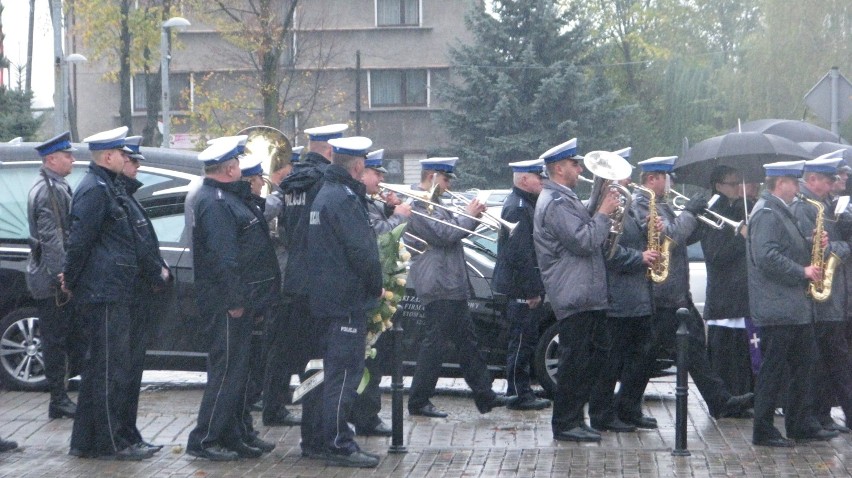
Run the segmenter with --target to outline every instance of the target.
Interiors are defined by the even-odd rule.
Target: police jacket
[[[139,279],[137,283],[137,289],[143,294],[150,291],[152,287],[158,288],[164,286],[165,282],[161,276],[162,268],[169,268],[160,255],[158,238],[147,214],[142,206],[133,195],[142,185],[138,180],[120,175],[118,179],[123,182],[128,195],[128,212],[133,225],[136,236],[137,253],[139,264]]]
[[[608,309],[606,275],[602,246],[608,234],[611,222],[608,216],[599,213],[591,216],[572,189],[546,179],[543,183],[543,190],[537,201],[534,220],[534,239],[537,258],[546,292],[558,320],[583,312]]]
[[[747,242],[747,258],[750,310],[753,322],[760,327],[782,325],[801,325],[812,323],[812,301],[807,298],[805,293],[808,283],[803,270],[810,262],[810,246],[805,236],[799,228],[795,217],[784,202],[767,191],[762,194],[751,214]]]
[[[69,213],[71,201],[70,187],[63,177],[43,167],[28,194],[27,213],[29,228],[29,236],[30,254],[28,259],[26,281],[33,298],[40,299],[52,297],[59,286],[58,274],[62,272],[62,268],[65,257],[65,245],[69,231]]]
[[[382,274],[377,241],[367,215],[365,186],[341,166],[332,164],[326,169],[325,180],[311,207],[307,240],[309,291],[311,314],[316,317],[344,317],[355,314],[363,318],[367,310],[376,304],[382,290]]]
[[[367,197],[366,201],[369,218],[372,227],[376,235],[388,233],[399,225],[405,222],[407,218],[403,216],[393,214],[394,208],[380,202]]]
[[[845,290],[845,311],[847,319],[852,318],[852,299],[849,298],[852,296],[852,260],[848,259],[841,264],[844,271],[846,292]],[[837,226],[841,239],[848,242],[852,241],[852,208],[847,206],[847,210],[838,216]],[[830,211],[834,211],[837,198],[832,198],[833,203]]]
[[[741,233],[734,234],[728,226],[719,230],[707,227],[703,228],[701,242],[707,271],[706,300],[703,316],[705,320],[740,318],[750,316],[747,280],[746,247],[745,237]],[[721,194],[719,200],[712,206],[711,210],[737,222],[745,218],[745,212],[742,198],[732,201]]]
[[[831,295],[825,302],[814,302],[814,321],[844,321],[846,317],[845,311],[846,297],[845,271],[842,264],[838,264],[834,272]],[[824,229],[828,233],[829,243],[826,258],[829,252],[836,254],[842,261],[846,261],[850,254],[850,248],[848,243],[842,240],[834,218],[834,212],[829,203],[817,198],[804,184],[800,184],[800,192],[804,197],[821,202],[824,207]],[[804,233],[812,246],[812,233],[815,227],[817,211],[816,207],[802,200],[798,200],[791,205],[790,209],[798,221],[799,229]]]
[[[106,303],[127,300],[132,296],[138,274],[138,257],[136,247],[136,239],[128,209],[130,200],[121,181],[117,179],[117,175],[93,162],[74,193],[70,213],[70,233],[66,248],[66,256],[63,270],[67,288],[71,290],[76,301],[83,303]]]
[[[200,308],[221,307],[228,309],[246,308],[250,314],[263,309],[268,305],[273,293],[278,291],[280,276],[266,221],[254,200],[248,183],[241,181],[224,183],[206,177],[195,198],[195,226],[193,234],[193,251],[197,297]]]
[[[460,229],[414,214],[409,219],[405,230],[423,240],[428,244],[414,242],[414,246],[424,254],[413,254],[409,276],[409,282],[424,306],[436,300],[467,300],[470,296],[470,286],[462,241],[479,224],[473,219],[455,215],[445,209],[434,207],[430,210],[425,203],[417,201],[413,203],[413,210],[461,227]],[[414,185],[412,189],[421,190]]]
[[[279,237],[288,251],[288,258],[282,286],[285,291],[295,295],[307,295],[309,278],[308,274],[309,266],[307,255],[307,242],[309,218],[311,206],[322,185],[325,171],[330,163],[326,158],[316,152],[309,152],[301,157],[300,161],[294,165],[292,172],[280,183],[284,199],[284,205],[279,221]]]
[[[659,284],[654,284],[654,301],[656,307],[669,308],[678,308],[690,305],[691,299],[689,292],[689,266],[687,250],[687,246],[695,242],[700,238],[698,229],[699,223],[693,214],[685,211],[676,216],[670,205],[657,197],[656,203],[658,214],[664,224],[663,235],[671,238],[674,242],[670,252],[669,273],[666,281]],[[639,191],[633,195],[632,206],[637,217],[643,222],[647,222],[649,200],[648,196]]]
[[[499,236],[498,247],[498,255],[493,274],[492,286],[495,291],[516,299],[528,299],[544,296],[544,288],[536,257],[533,236],[533,222],[535,211],[537,196],[514,186],[512,192],[504,201],[501,214],[501,218],[516,225],[511,234],[503,233]]]
[[[636,216],[631,208],[624,217],[623,231],[613,256],[606,261],[608,299],[609,309],[607,313],[607,317],[640,317],[652,315],[654,311],[652,295],[652,283],[647,277],[648,268],[643,261],[643,253],[647,248],[647,232],[643,224]]]

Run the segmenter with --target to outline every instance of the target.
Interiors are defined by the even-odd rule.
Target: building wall
[[[295,43],[301,54],[295,68],[294,92],[300,88],[309,89],[317,74],[313,51],[322,48],[331,53],[320,73],[323,79],[313,109],[304,108],[304,98],[294,99],[291,114],[279,127],[296,144],[305,144],[305,138],[299,132],[309,127],[332,122],[349,122],[349,134],[355,134],[356,121],[360,120],[361,134],[373,138],[375,148],[386,148],[385,157],[398,163],[401,170],[399,181],[415,176],[416,159],[426,157],[426,153],[446,143],[446,135],[435,119],[443,107],[435,92],[439,85],[450,78],[448,50],[452,45],[472,40],[464,25],[464,16],[473,5],[482,8],[482,0],[421,0],[419,25],[412,26],[376,27],[376,0],[312,0],[301,2],[295,21]],[[203,85],[236,95],[240,89],[240,77],[257,74],[246,63],[247,55],[226,41],[212,27],[192,18],[192,12],[182,12],[194,24],[185,31],[177,32],[177,47],[173,49],[170,76],[191,74],[196,91]],[[81,136],[118,126],[118,83],[105,81],[102,77],[107,68],[103,63],[91,62],[78,70],[77,94],[79,131]],[[376,77],[389,70],[428,70],[429,86],[427,104],[412,106],[379,106],[371,104],[370,92]],[[233,124],[234,133],[248,124],[247,116],[259,110],[259,98],[243,100],[245,115],[218,120]],[[204,126],[190,125],[185,116],[173,106],[172,133],[187,133],[194,127],[203,134]],[[144,111],[134,112],[133,132],[140,134],[145,120]],[[360,85],[360,116],[356,106],[356,80]],[[356,72],[356,52],[360,52],[361,75]]]

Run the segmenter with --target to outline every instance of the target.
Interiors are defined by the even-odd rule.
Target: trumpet
[[[463,216],[468,217],[488,226],[493,228],[493,226],[484,222],[480,219],[470,215],[458,211],[457,208],[451,207],[435,202],[430,201],[422,196],[414,193],[388,187],[385,183],[380,183],[380,189],[408,197],[425,203],[431,206],[438,207]],[[412,209],[411,214],[419,216],[434,221],[447,226],[467,232],[472,235],[489,241],[496,242],[496,239],[468,229],[450,222],[442,220],[425,213]],[[387,203],[381,196],[373,198],[381,202]]]
[[[431,208],[437,207],[458,215],[471,219],[491,229],[496,231],[497,227],[477,217],[473,216],[461,211],[457,207],[444,205],[439,202],[429,200],[435,194],[421,195],[411,191],[406,191],[390,187],[384,183],[380,183],[379,186],[381,190],[408,197],[415,200],[425,203]],[[487,236],[457,225],[414,210],[411,213],[440,223],[451,227],[469,232],[472,235],[494,242],[496,242],[495,238]]]
[[[726,225],[731,227],[735,235],[739,233],[744,224],[744,220],[736,221],[728,218],[710,209],[719,199],[721,195],[715,194],[708,200],[708,205],[703,214],[697,216],[698,219],[714,229],[719,230],[723,229]],[[680,210],[685,210],[686,202],[690,201],[688,197],[672,189],[670,191],[674,196],[671,203],[674,208]],[[678,205],[677,200],[686,201]]]
[[[483,212],[483,217],[494,222],[500,229],[505,228],[511,235],[518,223],[513,223],[490,214],[487,210]],[[462,194],[447,190],[446,192],[452,196],[454,200],[458,201],[466,205],[473,201]],[[484,221],[480,221],[485,225],[493,229],[495,225]]]

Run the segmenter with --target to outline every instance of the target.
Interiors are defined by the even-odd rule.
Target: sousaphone
[[[270,191],[269,174],[290,163],[292,158],[292,146],[287,137],[280,131],[272,127],[261,125],[244,128],[237,135],[248,135],[245,154],[261,158],[261,166],[265,174],[266,183],[261,194],[264,198]]]

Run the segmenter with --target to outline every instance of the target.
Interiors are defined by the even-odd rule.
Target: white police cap
[[[82,141],[88,144],[89,151],[96,151],[116,149],[131,153],[132,151],[125,146],[125,140],[128,129],[125,125],[117,128],[97,133],[86,138]]]
[[[528,160],[509,163],[508,166],[512,168],[513,173],[532,173],[541,175],[544,170],[544,165],[545,163],[543,159],[539,158],[539,159]]]
[[[366,137],[360,136],[342,138],[342,137],[329,139],[328,142],[332,147],[334,153],[353,156],[366,157],[367,151],[372,145],[372,140]]]
[[[140,136],[131,136],[125,138],[125,147],[131,150],[130,157],[135,160],[145,160],[144,156],[140,153],[141,143],[144,137]]]
[[[210,166],[236,158],[243,153],[245,149],[246,135],[241,135],[237,136],[231,136],[218,138],[208,141],[209,146],[197,156],[197,160],[204,162],[205,166]]]
[[[668,156],[664,157],[653,157],[637,163],[643,172],[661,172],[668,173],[672,171],[674,167],[674,164],[678,157],[676,156]]]
[[[456,178],[454,171],[455,165],[459,158],[457,157],[433,157],[419,160],[422,170],[438,171],[443,173],[452,178]]]
[[[304,133],[308,135],[311,141],[327,141],[336,138],[341,138],[344,131],[349,128],[347,124],[332,124],[311,128],[305,129]]]
[[[830,157],[836,153],[832,152],[818,157],[812,160],[806,161],[803,169],[805,173],[814,172],[829,175],[835,175],[839,166],[844,162],[842,155],[839,157]]]
[[[805,160],[799,160],[797,161],[787,161],[771,163],[763,165],[767,176],[772,177],[787,176],[796,178],[801,177],[805,164]]]
[[[544,160],[548,164],[565,159],[570,159],[577,161],[583,159],[582,156],[577,155],[577,138],[573,138],[565,142],[551,148],[541,155],[539,158]]]
[[[614,152],[614,153],[626,159],[629,159],[631,155],[632,151],[632,147],[628,147],[615,151]]]
[[[253,155],[244,155],[239,157],[239,164],[242,176],[254,176],[263,174],[263,170],[261,165],[262,161],[261,157]]]
[[[292,147],[291,160],[291,162],[298,162],[299,160],[304,147],[302,146]]]
[[[374,169],[384,174],[389,172],[383,167],[383,159],[384,149],[378,149],[367,154],[365,161],[365,167],[368,168]]]

